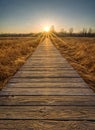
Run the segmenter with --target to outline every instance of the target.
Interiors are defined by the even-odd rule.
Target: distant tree
[[[92,29],[93,28],[89,28],[88,32],[88,36],[91,36],[93,32]]]
[[[55,32],[55,28],[53,24],[50,29],[51,32]]]
[[[60,31],[60,36],[64,36],[65,31],[64,31],[63,27]]]
[[[83,28],[83,32],[82,30],[83,36],[87,36],[87,29],[85,28]]]
[[[92,34],[90,33],[92,33],[92,28],[89,28],[88,33]]]
[[[59,31],[62,33],[64,33],[64,28],[63,28]]]
[[[73,32],[73,28],[70,28],[69,31],[70,36],[72,36]]]

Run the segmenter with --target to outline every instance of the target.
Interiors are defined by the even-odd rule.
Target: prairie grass
[[[60,41],[58,37],[52,37],[53,42],[58,49],[59,49],[61,53],[70,63],[78,72],[94,91],[95,91],[95,38],[81,37],[65,37],[61,38],[61,39]]]
[[[4,88],[3,87],[7,82],[10,78],[19,68],[25,61],[33,52],[39,43],[41,39],[41,37],[34,37],[36,38],[32,37],[0,37],[0,89]]]

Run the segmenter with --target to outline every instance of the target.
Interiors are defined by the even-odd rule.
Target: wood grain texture
[[[0,94],[1,95],[85,95],[83,94],[88,95],[94,95],[93,91],[91,90],[88,89],[90,88],[80,88],[82,89],[78,88],[22,88],[24,89],[20,88],[16,89],[18,88],[6,88],[5,90],[4,88]]]
[[[40,84],[36,82],[34,83],[31,82],[31,83],[26,82],[28,83],[24,82],[26,83],[21,82],[17,83],[19,82],[15,83],[8,83],[6,87],[5,88],[5,89],[9,87],[18,88],[16,87],[24,89],[22,88],[85,88],[83,87],[89,88],[87,84],[83,82],[78,84],[79,83],[64,83],[58,82],[59,83],[55,82],[43,84],[45,83],[41,82]]]
[[[85,95],[79,96],[80,95],[76,96],[69,96],[71,95],[67,96],[28,96],[30,95],[26,96],[25,95],[23,96],[18,96],[12,95],[14,96],[0,96],[0,105],[9,105],[13,106],[11,105],[17,106],[15,105],[23,106],[28,105],[33,106],[33,105],[37,106],[35,105],[40,106],[53,106],[51,105],[60,106],[70,106],[68,107],[73,106],[95,106],[95,95],[93,96],[87,96],[89,95],[85,96],[87,95],[83,96]]]
[[[95,122],[87,121],[64,121],[48,120],[0,120],[0,129],[3,130],[12,130],[10,129],[15,130],[49,130],[47,129],[52,130],[94,130],[95,128]]]
[[[35,83],[41,83],[41,82],[46,84],[47,83],[61,83],[59,82],[64,83],[79,83],[77,84],[84,82],[83,79],[79,78],[73,78],[75,77],[71,78],[72,77],[68,78],[70,77],[66,78],[64,78],[60,77],[62,78],[58,77],[45,78],[47,77],[43,78],[45,77],[40,77],[36,78],[38,77],[34,78],[33,77],[31,78],[27,77],[29,78],[23,78],[21,77],[17,78],[15,77],[11,79],[10,82],[11,83],[15,83],[13,82],[18,83],[16,82],[20,83],[18,82],[22,83],[20,82],[27,83],[27,82],[30,83],[28,82],[32,83],[30,82]]]
[[[74,106],[1,106],[0,109],[0,119],[44,119],[42,120],[46,119],[50,119],[55,120],[53,119],[60,120],[80,120],[78,119],[83,120],[91,120],[95,121],[95,106],[91,107],[85,106],[81,107],[83,106],[76,106],[78,107]]]

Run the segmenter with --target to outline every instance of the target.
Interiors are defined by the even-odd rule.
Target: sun
[[[48,26],[44,27],[44,31],[47,32],[51,31],[50,30],[50,28],[51,27]]]

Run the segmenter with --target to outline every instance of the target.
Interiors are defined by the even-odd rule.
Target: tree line
[[[68,32],[63,29],[60,29],[62,30],[58,33],[57,34],[57,35],[62,36],[71,36],[84,37],[95,37],[95,30],[94,32],[92,28],[88,28],[90,29],[83,28],[80,32],[74,32],[74,29],[72,28],[70,28]]]
[[[39,33],[25,33],[27,34],[23,33],[25,34],[21,33],[20,34],[14,33],[2,33],[1,35],[0,33],[0,37],[31,37],[29,36],[35,37],[39,35],[41,34]]]

